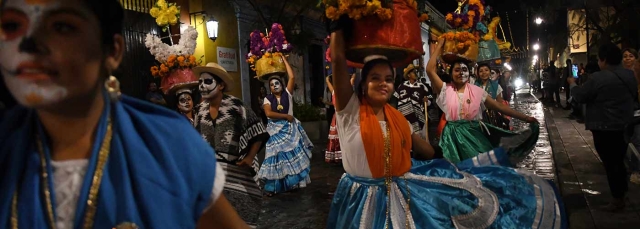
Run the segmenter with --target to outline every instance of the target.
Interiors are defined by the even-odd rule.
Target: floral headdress
[[[482,23],[482,20],[487,12],[484,5],[484,0],[470,0],[459,3],[459,8],[454,12],[446,14],[445,21],[455,29],[442,35],[449,44],[445,46],[445,51],[465,56],[469,59],[475,61],[478,54],[478,43],[483,35],[487,33],[486,28]]]
[[[162,42],[161,38],[151,34],[147,34],[145,41],[145,45],[149,49],[151,53],[160,64],[151,67],[151,72],[154,77],[163,77],[168,75],[172,70],[177,69],[192,68],[201,64],[202,60],[197,60],[195,56],[194,56],[198,34],[195,28],[189,27],[182,33],[178,44],[175,44],[171,46]]]
[[[258,30],[253,31],[250,35],[250,51],[246,57],[246,61],[251,64],[252,71],[256,71],[255,64],[259,59],[264,57],[269,58],[273,56],[281,56],[284,54],[289,53],[293,50],[293,46],[287,42],[281,23],[274,23],[271,28],[271,30],[268,34],[268,36]]]
[[[325,10],[325,15],[332,20],[338,20],[343,15],[348,15],[351,19],[358,20],[364,17],[374,15],[378,16],[382,20],[387,20],[391,18],[393,14],[392,8],[393,0],[321,0],[320,5],[324,6]],[[409,6],[417,10],[420,21],[425,21],[429,20],[429,17],[425,10],[425,0],[405,0]]]

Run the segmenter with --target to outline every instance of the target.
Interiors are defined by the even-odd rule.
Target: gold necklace
[[[391,148],[390,129],[387,121],[386,125],[386,135],[384,135],[384,152],[383,156],[385,161],[385,184],[387,188],[387,198],[386,219],[390,221],[390,216],[389,212],[391,199],[391,186],[393,178],[391,172],[392,165],[391,164]],[[410,191],[405,177],[404,179],[408,195],[407,208],[403,210],[405,211],[405,224],[406,228],[410,228],[409,216],[410,212]],[[388,229],[388,223],[386,223],[384,228]]]
[[[88,198],[83,227],[85,229],[89,229],[93,227],[95,214],[97,209],[97,199],[105,165],[109,156],[112,136],[112,123],[110,118],[107,119],[107,130],[99,151],[98,160],[96,168],[93,176]],[[51,193],[48,181],[49,174],[48,173],[46,159],[42,142],[40,137],[36,135],[37,145],[41,160],[41,165],[42,171],[41,178],[47,211],[47,215],[50,227],[54,229],[56,228],[53,215],[54,211],[51,201]],[[12,201],[12,210],[11,221],[12,229],[18,229],[18,210],[17,210],[18,194],[17,189],[14,193]]]

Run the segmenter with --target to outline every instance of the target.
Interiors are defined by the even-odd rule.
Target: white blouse
[[[56,228],[61,229],[73,229],[74,219],[78,200],[80,195],[80,191],[85,177],[88,165],[88,159],[82,159],[80,160],[58,161],[52,161],[53,175],[53,185],[55,196]],[[210,203],[203,213],[213,205],[221,194],[224,187],[225,179],[225,174],[220,165],[216,165],[216,175],[214,179],[214,183]]]
[[[446,93],[447,89],[447,84],[445,83],[444,82],[441,90],[437,98],[436,97],[436,102],[440,108],[445,114],[445,117],[447,121],[458,121],[453,119],[448,112],[449,112],[448,108],[449,104],[447,104],[447,97]],[[483,91],[482,102],[481,100],[480,107],[480,112],[475,116],[473,120],[482,120],[483,118],[483,112],[486,108],[484,103],[485,103],[487,96],[491,96],[485,91]],[[457,105],[458,107],[458,112],[461,113],[462,111],[462,105],[461,107],[459,102]],[[456,96],[463,97],[465,93],[458,93],[458,95]],[[468,85],[465,88],[465,90],[469,89],[467,87],[472,85]]]
[[[342,161],[345,171],[352,176],[367,178],[372,178],[372,173],[369,167],[365,151],[363,139],[361,135],[359,115],[360,109],[360,102],[357,96],[353,94],[347,105],[343,110],[336,112],[336,123],[339,128],[337,128],[340,139],[340,145],[342,152]],[[380,123],[384,136],[387,136],[385,120],[378,123]],[[413,133],[413,128],[411,128],[411,132]]]
[[[286,93],[287,92],[289,99],[289,103],[290,103],[289,107],[288,114],[289,115],[293,116],[293,103],[292,94],[287,90],[289,89],[285,89]],[[265,97],[263,101],[263,106],[266,105],[271,105],[271,102]],[[277,99],[279,103],[281,99],[279,98],[277,98]]]

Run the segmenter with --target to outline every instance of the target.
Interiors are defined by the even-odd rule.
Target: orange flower
[[[449,12],[446,16],[446,21],[452,21],[453,19],[453,15],[450,13]]]
[[[495,63],[499,65],[502,64],[502,60],[496,60]]]
[[[466,47],[467,46],[471,46],[473,44],[472,41],[468,40],[466,41],[465,42]]]
[[[328,19],[335,20],[339,19],[339,16],[336,8],[332,6],[330,6],[325,9],[325,13]]]
[[[461,24],[462,20],[461,18],[456,18],[454,21],[455,26],[459,26]]]
[[[176,59],[177,58],[176,55],[170,55],[167,60],[167,62],[174,62]]]
[[[419,20],[423,22],[426,21],[430,20],[429,19],[429,15],[425,13],[421,14],[421,15]]]
[[[157,71],[155,72],[159,71],[158,67],[156,66],[152,66],[151,69],[152,73],[154,71]]]
[[[196,62],[196,60],[195,56],[191,55],[190,57],[189,55],[189,62],[194,63]]]
[[[179,63],[183,63],[185,61],[185,57],[183,56],[179,56],[177,59]]]
[[[160,68],[160,72],[165,73],[169,71],[169,69],[165,64],[161,64]]]
[[[460,50],[464,49],[465,48],[465,44],[463,43],[458,43],[457,45],[457,49]]]

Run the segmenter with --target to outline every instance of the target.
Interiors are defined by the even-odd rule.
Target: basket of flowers
[[[192,87],[198,84],[198,78],[192,73],[192,68],[200,65],[202,61],[194,56],[198,35],[197,29],[189,27],[181,34],[171,35],[168,28],[170,26],[178,23],[177,16],[173,12],[174,5],[169,5],[163,0],[159,0],[151,10],[151,15],[157,19],[156,23],[164,28],[162,29],[170,34],[166,37],[161,37],[151,34],[147,34],[145,41],[145,45],[158,63],[150,68],[152,77],[161,78],[161,90],[166,94],[178,89],[186,87]],[[162,41],[163,38],[170,38],[174,36],[180,36],[178,44],[173,44],[173,40],[169,39],[172,44],[167,44]]]
[[[442,56],[443,60],[450,63],[461,59],[466,61],[475,62],[478,57],[479,49],[478,44],[480,41],[481,35],[487,34],[486,27],[481,21],[485,14],[484,0],[457,0],[459,3],[459,7],[455,12],[446,14],[445,21],[455,29],[442,35],[445,39],[444,51]]]
[[[275,23],[271,26],[271,31],[266,35],[257,30],[253,31],[250,36],[250,52],[246,55],[246,60],[250,65],[252,70],[256,72],[256,79],[265,80],[275,74],[286,74],[286,67],[282,59],[284,55],[289,53],[293,50],[293,46],[287,42],[284,32],[281,24]]]
[[[421,34],[420,23],[429,19],[424,9],[425,5],[424,0],[361,0],[357,1],[339,0],[322,0],[321,4],[324,8],[326,17],[331,20],[337,20],[344,15],[348,16],[353,22],[353,28],[351,34],[347,41],[347,58],[351,67],[361,68],[364,62],[365,57],[372,55],[384,55],[396,66],[405,66],[413,60],[424,54]]]

